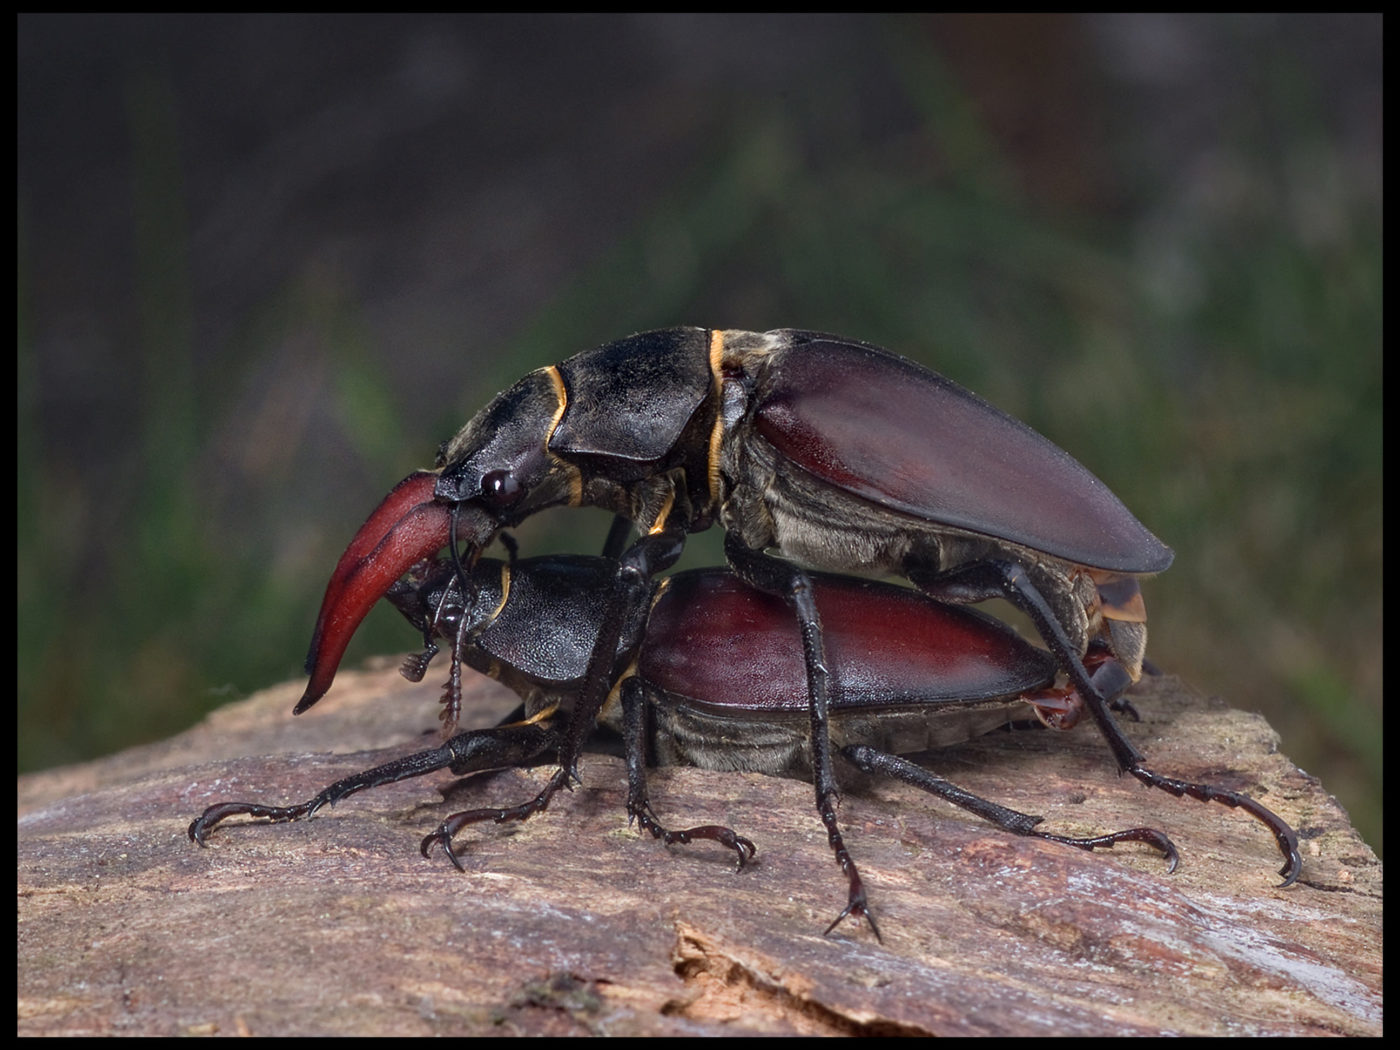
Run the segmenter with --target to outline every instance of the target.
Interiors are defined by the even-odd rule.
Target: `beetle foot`
[[[847,916],[864,917],[879,942],[884,941],[869,909],[861,877],[858,869],[845,846],[836,818],[834,792],[819,797],[819,814],[828,832],[828,840],[839,865],[848,879],[848,902],[845,908],[827,928],[824,935],[828,935]]]
[[[535,798],[518,806],[507,808],[483,808],[460,812],[446,818],[438,828],[423,839],[420,845],[420,851],[425,858],[430,856],[431,849],[434,844],[440,844],[448,857],[459,870],[465,873],[465,868],[452,848],[452,840],[459,831],[472,824],[490,821],[500,824],[511,821],[522,821],[546,809],[554,793],[561,787],[567,786],[569,771],[563,768],[555,772],[546,786]]]
[[[1296,832],[1289,824],[1262,804],[1246,795],[1210,785],[1182,781],[1160,775],[1135,764],[1126,770],[1146,785],[1162,789],[1178,797],[1188,796],[1204,802],[1218,802],[1229,807],[1242,809],[1261,822],[1274,834],[1278,847],[1285,861],[1279,871],[1284,880],[1278,888],[1285,888],[1297,880],[1301,870],[1301,863]]]
[[[750,840],[737,834],[730,828],[714,825],[699,826],[683,830],[670,830],[660,824],[648,803],[628,806],[629,823],[634,820],[642,830],[649,832],[654,838],[662,840],[664,845],[689,845],[695,840],[710,840],[734,850],[738,857],[738,869],[741,870],[756,853],[756,847]]]
[[[273,807],[254,803],[236,802],[219,803],[209,807],[201,816],[191,823],[187,832],[190,839],[202,847],[207,845],[206,838],[219,823],[231,816],[242,815],[266,819],[268,823],[290,822],[311,816],[324,803],[323,799],[317,798],[307,803],[284,807]]]
[[[879,942],[883,944],[883,938],[868,906],[863,889],[853,890],[848,900],[847,906],[826,929],[823,935],[827,936],[847,917],[863,918],[867,923]]]
[[[1091,851],[1096,848],[1112,847],[1119,842],[1143,842],[1160,851],[1167,863],[1168,874],[1174,873],[1178,865],[1179,855],[1174,845],[1164,833],[1154,828],[1140,827],[1093,837],[1079,838],[1037,831],[1028,832],[1031,836]]]

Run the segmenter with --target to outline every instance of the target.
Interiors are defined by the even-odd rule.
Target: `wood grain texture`
[[[359,794],[305,822],[274,826],[229,822],[200,850],[185,837],[188,823],[213,801],[300,802],[336,778],[434,743],[435,685],[408,685],[390,667],[339,676],[333,693],[305,717],[289,717],[301,686],[291,682],[224,708],[178,738],[88,764],[19,778],[18,1032],[22,1034],[489,1035],[987,1034],[1380,1034],[1383,1025],[1382,866],[1323,787],[1277,752],[1277,738],[1262,720],[1196,694],[1172,677],[1145,680],[1133,694],[1144,720],[1126,728],[1155,771],[1250,792],[1299,829],[1305,865],[1299,884],[1280,891],[1274,840],[1256,821],[1220,806],[1175,799],[1117,775],[1096,731],[998,733],[923,762],[975,793],[1047,818],[1044,829],[1078,835],[1146,824],[1166,830],[1183,854],[1174,876],[1151,851],[1131,845],[1095,854],[1006,834],[903,784],[860,784],[843,768],[842,823],[886,940],[853,923],[822,936],[846,894],[805,782],[680,768],[653,772],[652,801],[672,826],[725,822],[758,844],[756,861],[737,872],[730,852],[710,844],[665,848],[627,827],[622,760],[589,755],[582,785],[524,824],[471,827],[457,840],[468,874],[417,852],[420,838],[456,809],[525,801],[544,782],[546,771],[504,771],[457,782],[448,772]],[[487,725],[512,708],[513,697],[482,680],[470,687],[463,725]]]

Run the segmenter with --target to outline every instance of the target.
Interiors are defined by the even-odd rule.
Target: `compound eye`
[[[482,478],[482,498],[498,509],[505,509],[517,503],[524,494],[524,490],[517,479],[507,470],[495,470],[486,473]]]

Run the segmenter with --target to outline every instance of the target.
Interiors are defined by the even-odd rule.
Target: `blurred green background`
[[[1380,16],[1065,16],[153,17],[18,17],[17,366],[18,769],[66,764],[174,733],[226,701],[298,675],[324,584],[345,543],[379,499],[496,392],[529,369],[637,330],[674,325],[829,330],[885,345],[957,379],[1049,436],[1097,472],[1178,555],[1173,569],[1147,586],[1153,660],[1240,708],[1264,711],[1290,755],[1342,800],[1373,847],[1382,848],[1381,268],[1382,26]],[[597,549],[605,519],[555,512],[519,530],[522,550]],[[349,659],[410,648],[418,639],[382,609],[361,629]],[[690,563],[720,561],[716,535],[692,541]]]

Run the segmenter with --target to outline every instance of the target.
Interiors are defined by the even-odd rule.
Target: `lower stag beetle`
[[[1042,820],[973,795],[901,756],[955,743],[1004,725],[1023,711],[1059,728],[1071,726],[1080,712],[1072,689],[1055,687],[1056,661],[994,618],[927,599],[913,590],[867,580],[812,574],[813,597],[823,621],[832,692],[829,731],[836,754],[867,774],[893,777],[929,791],[1013,833],[1090,849],[1136,840],[1160,850],[1174,869],[1177,853],[1166,835],[1147,827],[1079,839],[1034,829]],[[756,852],[752,843],[725,826],[709,825],[670,831],[652,810],[646,784],[645,761],[767,773],[810,773],[807,671],[790,611],[781,599],[755,590],[724,569],[680,573],[657,584],[654,597],[628,615],[610,673],[620,684],[602,720],[623,735],[629,784],[628,818],[668,845],[709,839],[736,851],[740,867]],[[597,557],[555,556],[508,563],[480,559],[470,574],[470,604],[463,600],[457,572],[449,559],[425,560],[387,590],[388,598],[423,633],[428,650],[404,664],[405,677],[421,679],[441,637],[451,642],[453,665],[447,694],[455,697],[461,662],[496,677],[523,697],[519,719],[495,728],[459,733],[439,747],[342,779],[305,803],[285,808],[238,802],[213,805],[189,829],[198,843],[224,818],[240,814],[280,821],[300,819],[359,790],[447,768],[460,775],[490,768],[541,764],[564,744],[570,704],[586,674],[602,621],[595,595],[612,578],[615,562]],[[525,818],[543,809],[566,776],[560,769],[538,801],[510,809],[474,809],[450,816],[422,843],[425,856],[435,843],[461,868],[451,840],[468,824]],[[838,834],[830,842],[849,881],[848,902],[828,932],[847,915],[864,916],[879,937],[857,869]],[[834,829],[834,813],[822,817]]]
[[[800,627],[808,681],[813,773],[819,812],[833,814],[838,791],[826,742],[831,703],[822,625],[807,569],[901,575],[930,597],[962,604],[1003,597],[1026,612],[1104,735],[1120,769],[1152,787],[1245,809],[1272,829],[1284,856],[1284,886],[1296,880],[1301,865],[1291,828],[1246,795],[1153,774],[1112,717],[1109,706],[1139,675],[1147,643],[1139,578],[1168,568],[1174,555],[1089,470],[1044,437],[948,380],[888,351],[849,339],[794,330],[762,333],[680,327],[630,336],[532,373],[498,396],[439,451],[434,470],[412,475],[394,489],[350,543],[328,585],[306,665],[312,679],[295,710],[302,713],[326,693],[353,630],[366,612],[414,562],[431,554],[444,514],[461,586],[469,590],[467,571],[501,530],[551,506],[598,506],[635,525],[639,537],[627,548],[609,538],[615,573],[595,597],[604,613],[559,759],[569,775],[610,689],[610,664],[627,615],[650,591],[652,577],[676,562],[687,534],[720,523],[730,567],[748,584],[787,601]],[[1092,642],[1109,657],[1091,676],[1083,660]]]

